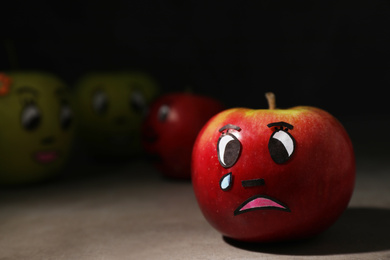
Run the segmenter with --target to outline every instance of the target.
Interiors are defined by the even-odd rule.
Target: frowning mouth
[[[251,197],[242,203],[234,212],[235,216],[249,211],[266,209],[279,210],[289,212],[291,212],[289,208],[284,204],[280,202],[275,199],[265,195],[256,195]]]

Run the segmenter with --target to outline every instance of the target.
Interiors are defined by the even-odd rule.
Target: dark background
[[[85,71],[130,68],[145,70],[158,80],[164,92],[180,91],[190,86],[195,93],[206,94],[220,99],[229,106],[240,106],[264,109],[267,105],[264,95],[265,91],[273,91],[277,96],[277,105],[282,108],[298,105],[308,105],[320,107],[340,118],[389,118],[388,91],[390,80],[390,1],[373,0],[305,1],[233,0],[218,1],[148,0],[137,1],[125,0],[81,0],[77,1],[15,0],[1,5],[1,16],[2,44],[0,50],[0,69],[42,69],[56,73],[72,85]]]

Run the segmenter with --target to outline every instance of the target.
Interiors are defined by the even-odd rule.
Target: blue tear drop
[[[223,176],[222,177],[220,181],[220,186],[223,191],[229,190],[231,188],[232,184],[232,174],[231,172]]]

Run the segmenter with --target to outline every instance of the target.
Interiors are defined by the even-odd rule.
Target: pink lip
[[[234,215],[238,215],[249,211],[263,209],[272,209],[285,211],[290,212],[290,210],[287,206],[280,202],[268,196],[264,195],[255,195],[250,198],[242,203],[234,212]]]
[[[33,158],[37,161],[41,163],[49,163],[55,160],[59,157],[58,152],[54,151],[41,151],[34,153]]]

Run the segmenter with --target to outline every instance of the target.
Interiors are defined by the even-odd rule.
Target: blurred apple
[[[116,71],[114,72],[90,73],[81,78],[78,82],[75,89],[75,102],[77,114],[77,133],[81,142],[90,156],[100,159],[107,160],[117,159],[122,160],[130,158],[132,156],[140,154],[141,150],[140,137],[140,131],[141,123],[148,109],[148,105],[157,94],[159,89],[156,83],[151,77],[144,73],[128,71]]]
[[[16,184],[32,182],[42,180],[59,172],[66,162],[69,155],[74,134],[70,94],[64,82],[52,74],[36,71],[14,71],[5,73],[0,72],[0,184]]]
[[[186,93],[173,93],[164,95],[157,99],[151,106],[150,111],[143,125],[143,145],[145,149],[155,159],[155,164],[164,176],[182,179],[189,179],[191,175],[191,158],[192,148],[198,133],[205,123],[214,115],[223,110],[224,107],[221,102],[210,97]]]

